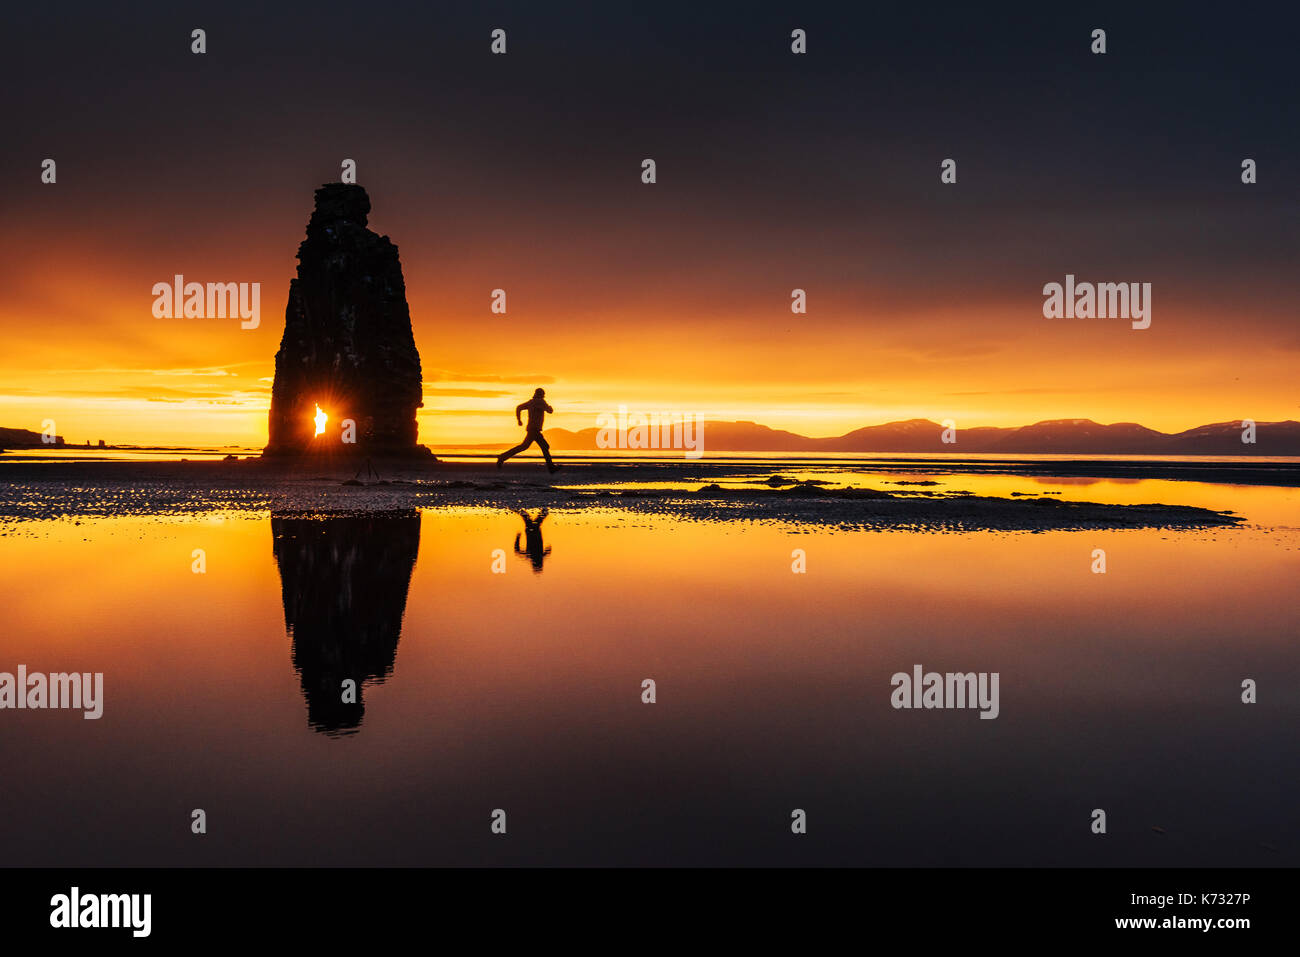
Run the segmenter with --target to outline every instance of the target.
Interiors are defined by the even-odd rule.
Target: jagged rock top
[[[331,183],[322,186],[315,191],[315,207],[308,225],[309,230],[342,221],[346,221],[361,227],[366,227],[371,206],[368,195],[362,186],[353,184]]]

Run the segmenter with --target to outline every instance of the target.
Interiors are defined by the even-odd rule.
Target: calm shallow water
[[[552,513],[533,534],[512,511],[458,509],[319,521],[244,516],[9,523],[0,539],[1,671],[104,671],[106,711],[98,722],[62,711],[0,711],[0,860],[7,864],[456,864],[1291,865],[1300,863],[1295,757],[1300,732],[1294,586],[1300,567],[1300,501],[1295,490],[1172,483],[1091,483],[1085,488],[1018,478],[1015,488],[1051,488],[1091,501],[1164,501],[1238,510],[1250,525],[1193,532],[1161,531],[927,534],[687,521],[616,512]],[[999,671],[1001,716],[981,721],[975,711],[893,710],[889,676],[917,664],[934,671]],[[361,677],[363,710],[340,704],[334,691],[345,674]],[[1242,705],[1239,685],[1247,676],[1259,682],[1259,704]],[[1107,810],[1109,834],[1089,834],[1091,809]],[[209,834],[190,834],[190,809],[207,811]],[[808,835],[790,834],[791,809],[808,811]],[[488,832],[493,808],[508,813],[507,836]],[[982,494],[979,476],[935,477]],[[1091,574],[1092,549],[1107,550],[1108,574]],[[642,679],[656,679],[658,703],[641,703]],[[791,574],[793,548],[807,552],[807,574]],[[206,551],[207,574],[191,572],[194,548]],[[494,550],[504,551],[506,573],[493,574]]]

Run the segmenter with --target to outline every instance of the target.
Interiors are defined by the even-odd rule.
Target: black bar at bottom
[[[411,936],[434,943],[453,931],[470,943],[600,942],[614,948],[622,941],[676,946],[705,935],[726,935],[731,946],[750,940],[765,945],[826,943],[830,933],[910,940],[918,943],[1100,939],[1176,943],[1200,939],[1230,945],[1261,935],[1272,938],[1286,930],[1295,881],[1294,870],[1158,870],[1060,869],[1038,870],[911,870],[889,869],[745,870],[319,869],[0,869],[0,924],[7,944],[23,938],[95,946],[113,941],[133,945],[279,941],[336,946]],[[72,927],[75,922],[114,923],[117,927]]]

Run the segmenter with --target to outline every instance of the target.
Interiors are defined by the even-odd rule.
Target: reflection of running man
[[[526,550],[520,548],[520,533],[516,534],[514,542],[514,551],[516,555],[526,557],[530,560],[534,573],[542,573],[544,558],[551,554],[551,547],[544,545],[541,528],[542,523],[548,515],[548,509],[542,508],[535,520],[524,510],[516,509],[517,513],[523,518],[525,525],[525,544]]]
[[[522,425],[521,414],[524,410],[528,410],[528,420],[524,441],[517,446],[499,455],[497,459],[498,469],[508,459],[526,450],[535,441],[543,453],[548,469],[553,473],[563,466],[552,463],[549,444],[542,435],[541,431],[545,415],[554,411],[545,400],[545,389],[537,388],[532,399],[516,407],[516,422]]]

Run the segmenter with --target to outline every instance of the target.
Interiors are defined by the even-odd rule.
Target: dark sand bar
[[[788,479],[783,474],[809,469],[809,462],[777,464],[770,461],[615,463],[571,462],[554,478],[529,460],[500,469],[477,462],[374,461],[375,472],[359,477],[355,463],[241,461],[6,463],[0,458],[0,522],[105,516],[186,516],[213,512],[294,513],[306,516],[388,511],[415,507],[548,508],[554,510],[614,509],[709,521],[764,521],[847,528],[1034,531],[1112,528],[1201,528],[1236,525],[1242,520],[1230,512],[1163,503],[1123,504],[1065,501],[1042,494],[1005,497],[917,488],[920,483],[863,480],[862,471],[1111,477],[1124,479],[1169,478],[1236,484],[1300,485],[1300,466],[1288,463],[1046,462],[895,460],[817,464],[817,472],[845,470],[843,482]]]

